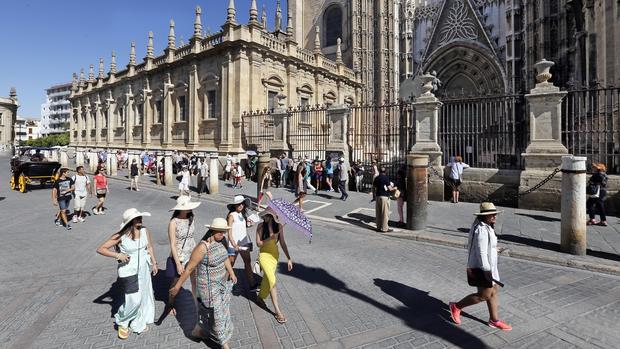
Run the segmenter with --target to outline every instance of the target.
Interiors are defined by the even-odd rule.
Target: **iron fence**
[[[330,133],[328,114],[328,106],[322,105],[316,105],[314,106],[301,106],[294,108],[288,109],[288,144],[291,150],[290,156],[297,158],[306,156],[311,159],[317,158],[321,159],[325,159],[326,147],[329,141]]]
[[[466,163],[473,167],[484,168],[515,169],[523,169],[524,164],[521,155],[525,150],[527,145],[527,129],[526,106],[522,95],[502,95],[498,96],[442,99],[443,105],[441,109],[439,121],[439,141],[443,154],[444,161],[447,162],[452,157],[460,155]]]
[[[620,87],[609,88],[581,89],[569,90],[562,103],[562,143],[567,147],[570,154],[587,157],[589,162],[597,162],[606,164],[609,174],[620,174]]]

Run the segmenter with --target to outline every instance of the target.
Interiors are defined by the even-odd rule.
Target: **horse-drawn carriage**
[[[18,154],[11,159],[11,167],[12,173],[10,181],[10,186],[12,190],[18,190],[23,193],[27,191],[28,185],[34,182],[38,182],[42,186],[49,183],[52,183],[58,179],[61,165],[59,162],[47,161],[40,152],[42,150],[48,150],[51,148],[23,148],[18,150]],[[30,153],[34,150],[34,154]]]

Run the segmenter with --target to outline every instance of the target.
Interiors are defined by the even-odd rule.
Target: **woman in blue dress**
[[[98,254],[114,258],[118,261],[118,281],[124,291],[124,301],[115,315],[115,321],[118,328],[118,338],[127,339],[131,331],[139,334],[149,330],[147,325],[154,322],[155,307],[151,276],[156,274],[158,269],[152,246],[150,233],[142,224],[142,217],[151,215],[147,212],[140,212],[133,207],[125,211],[123,215],[123,221],[118,232],[114,234],[97,249]],[[116,251],[110,251],[113,246]]]

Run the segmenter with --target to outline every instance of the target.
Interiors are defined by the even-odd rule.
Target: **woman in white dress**
[[[182,195],[190,196],[190,188],[189,188],[191,172],[189,170],[186,165],[184,165],[180,175],[181,175],[181,180],[179,184],[179,189],[180,193],[179,196],[184,196]]]
[[[147,212],[140,212],[133,207],[125,211],[123,215],[123,221],[118,232],[114,234],[96,250],[98,254],[114,258],[118,261],[118,283],[123,287],[124,301],[115,315],[115,321],[118,327],[118,337],[123,340],[128,338],[130,330],[138,334],[148,330],[147,324],[153,323],[155,309],[151,275],[155,275],[158,270],[156,261],[153,251],[150,233],[142,224],[142,217],[151,215]],[[111,247],[115,247],[115,251],[110,251]]]
[[[229,212],[227,216],[227,222],[231,229],[228,233],[228,251],[231,264],[233,267],[239,253],[244,261],[244,269],[250,286],[250,290],[255,290],[257,286],[254,279],[254,275],[252,269],[250,251],[251,253],[253,244],[251,239],[247,233],[247,227],[252,225],[247,219],[247,208],[250,204],[250,200],[242,195],[238,195],[233,198],[233,203],[227,205]]]

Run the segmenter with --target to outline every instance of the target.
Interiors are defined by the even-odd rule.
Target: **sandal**
[[[124,327],[118,326],[118,338],[124,340],[128,338],[129,334],[129,329]]]
[[[600,222],[596,225],[603,226],[608,226],[608,223],[606,221],[602,221]]]
[[[283,324],[287,322],[287,319],[281,314],[279,315],[277,314],[274,316],[275,318],[278,323]]]
[[[596,223],[597,222],[593,219],[587,221],[587,225],[595,225]]]

